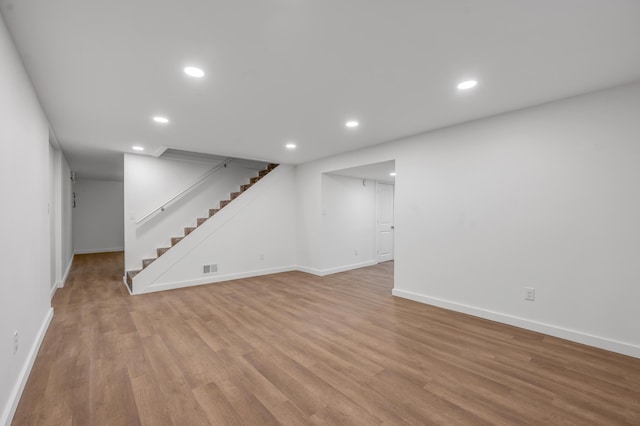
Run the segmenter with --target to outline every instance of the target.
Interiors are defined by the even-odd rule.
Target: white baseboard
[[[163,283],[152,284],[143,289],[141,293],[135,292],[135,288],[133,294],[143,294],[160,291],[194,286],[203,285],[232,280],[286,272],[297,270],[296,266],[288,266],[286,267],[278,267],[259,270],[221,275],[211,274],[194,280]]]
[[[202,285],[232,280],[291,271],[299,271],[308,273],[319,276],[324,276],[332,274],[375,265],[377,262],[373,260],[344,266],[336,268],[320,270],[302,266],[295,266],[277,267],[259,270],[221,275],[211,274],[193,280],[151,284],[146,287],[140,292],[135,291],[135,282],[134,285],[134,290],[131,294],[142,294],[173,289]],[[122,278],[126,286],[126,276]]]
[[[59,287],[56,282],[56,284],[51,288],[50,293],[50,300],[52,300],[55,295],[57,290]]]
[[[61,288],[63,288],[65,284],[67,279],[73,263],[74,257],[72,256],[68,264],[64,274],[61,281],[58,283],[58,287]]]
[[[47,313],[32,345],[18,377],[18,379],[12,390],[9,398],[0,418],[0,425],[10,425],[16,410],[32,368],[40,347],[53,316],[54,308],[50,308]]]
[[[93,254],[98,253],[115,252],[124,251],[124,247],[118,247],[114,248],[92,249],[76,250],[75,249],[74,254]]]
[[[633,357],[640,358],[640,346],[636,345],[561,327],[554,325],[531,320],[484,309],[455,302],[399,289],[393,289],[391,293],[395,296],[479,317],[514,326],[587,345]]]
[[[55,283],[55,286],[53,290],[52,288],[51,299],[54,296],[57,288],[63,288],[65,284],[69,274],[71,267],[73,263],[73,256],[72,256],[61,279]]]
[[[299,271],[307,273],[318,276],[323,276],[323,271],[318,269],[302,266],[297,265],[295,269]]]
[[[326,269],[322,271],[323,276],[327,275],[336,274],[334,273],[344,272],[355,269],[372,266],[378,263],[374,260],[369,260],[371,261],[366,261],[354,264],[342,266],[341,267]]]
[[[65,284],[73,262],[73,256],[72,256],[61,279],[61,280],[55,282],[55,285],[52,287],[50,296],[50,300],[52,300],[58,288],[63,288]]]
[[[122,281],[125,287],[131,296],[133,294],[131,289],[130,289],[127,281],[127,277],[125,274],[122,279]]]
[[[324,276],[347,271],[360,268],[372,266],[378,263],[374,260],[347,265],[335,268],[325,269],[322,270],[303,266],[297,266],[296,269],[302,272],[304,272],[319,276]]]

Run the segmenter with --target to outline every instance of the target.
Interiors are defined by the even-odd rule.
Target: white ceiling
[[[122,152],[130,152],[132,144],[144,144],[147,153],[168,146],[193,151],[296,164],[426,131],[640,79],[640,1],[634,0],[394,0],[209,0],[137,0],[133,1],[41,0],[0,0],[2,12],[64,153],[79,177],[122,178]],[[182,72],[184,66],[193,64],[204,68],[207,74],[203,80],[188,79]],[[470,78],[480,81],[476,89],[460,93],[454,88],[459,81]],[[171,123],[161,127],[150,120],[157,113],[170,117]],[[362,123],[358,129],[345,129],[344,121],[355,118]],[[295,151],[286,151],[283,146],[292,139],[299,145]]]

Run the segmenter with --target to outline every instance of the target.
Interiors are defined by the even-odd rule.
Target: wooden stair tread
[[[157,259],[158,258],[150,258],[148,259],[143,259],[142,264],[144,270],[147,267]]]
[[[170,250],[170,247],[165,247],[163,248],[157,248],[157,252],[159,258],[161,256],[165,253],[169,250]]]
[[[171,240],[171,245],[173,246],[175,245],[183,239],[185,237],[172,237]]]
[[[189,235],[194,229],[195,231],[196,227],[185,227],[184,230],[185,236]]]
[[[139,273],[142,271],[140,270],[131,270],[126,272],[126,281],[129,288],[132,291],[133,278]]]

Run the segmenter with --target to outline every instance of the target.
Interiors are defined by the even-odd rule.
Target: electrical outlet
[[[524,299],[528,301],[535,301],[535,289],[530,287],[526,287],[524,288],[525,292],[525,296]]]
[[[354,251],[354,256],[358,256],[358,251],[356,248]]]
[[[14,355],[18,352],[19,346],[19,335],[17,330],[15,330],[13,336],[13,355]]]

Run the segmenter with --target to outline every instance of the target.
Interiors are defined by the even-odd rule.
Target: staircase
[[[127,271],[126,274],[126,282],[130,290],[133,291],[133,278],[140,273],[152,263],[175,246],[199,227],[247,190],[255,184],[261,179],[275,169],[278,165],[273,163],[268,165],[265,169],[259,171],[257,176],[250,179],[248,184],[241,185],[239,191],[230,193],[229,199],[220,201],[218,208],[209,209],[207,217],[197,218],[195,226],[184,227],[184,236],[173,237],[170,239],[171,243],[170,247],[156,248],[157,257],[142,260],[142,269]]]

